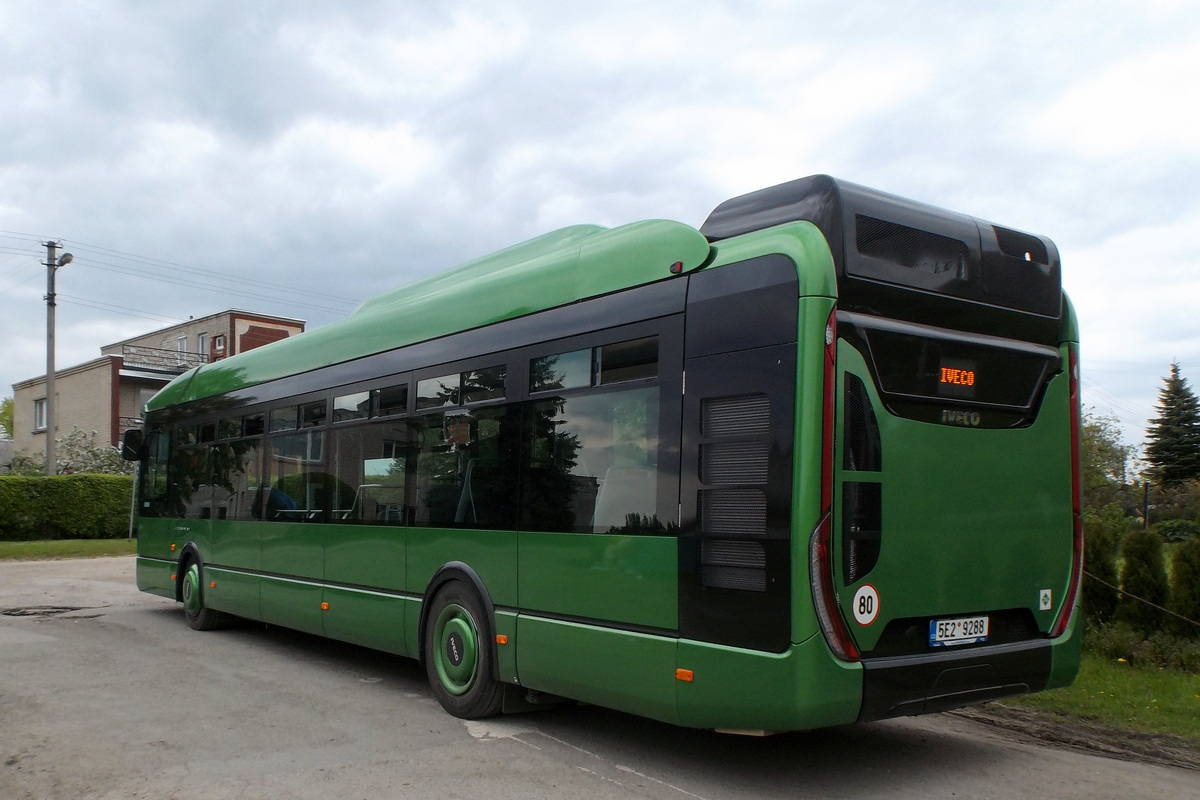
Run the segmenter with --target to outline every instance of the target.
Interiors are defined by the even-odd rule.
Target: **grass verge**
[[[1200,749],[1200,675],[1161,668],[1134,667],[1123,660],[1114,660],[1084,652],[1079,675],[1074,684],[1068,687],[1003,701],[1003,705],[1040,711],[1127,731],[1149,734],[1167,734],[1187,740],[1191,746]]]
[[[132,555],[136,553],[136,540],[122,539],[83,539],[16,542],[0,542],[0,560],[45,560]]]

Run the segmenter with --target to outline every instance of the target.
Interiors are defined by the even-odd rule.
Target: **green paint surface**
[[[678,724],[675,696],[677,639],[614,630],[523,615],[517,621],[518,642],[517,657],[520,682],[524,686],[571,698]]]
[[[467,565],[475,571],[489,592],[494,605],[517,606],[517,534],[511,531],[459,530],[428,528],[411,528],[408,532],[407,562],[408,566],[407,589],[416,594],[423,594],[430,581],[441,567],[451,562],[458,562]]]
[[[678,627],[678,547],[675,537],[584,533],[524,533],[520,533],[520,606],[524,609],[671,630]]]
[[[175,562],[142,557],[137,557],[135,571],[137,588],[141,591],[175,600],[175,583],[172,577],[175,573],[176,566]]]
[[[679,641],[678,667],[692,671],[693,681],[678,683],[679,724],[695,727],[776,731],[806,729],[850,723],[857,719],[862,691],[862,667],[857,664],[845,664],[833,658],[819,634],[779,655],[686,640]]]
[[[322,597],[329,607],[322,614],[324,636],[404,656],[416,656],[415,651],[410,651],[405,642],[406,606],[417,602],[413,599],[355,589],[326,586]]]

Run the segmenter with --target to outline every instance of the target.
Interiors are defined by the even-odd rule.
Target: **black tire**
[[[184,607],[185,618],[192,629],[200,631],[214,630],[220,626],[223,620],[220,612],[207,607],[204,601],[204,582],[202,568],[197,560],[188,559],[178,573],[180,582],[180,594]]]
[[[450,581],[436,592],[427,611],[424,635],[424,657],[427,676],[434,694],[445,710],[454,716],[465,719],[477,719],[494,715],[500,711],[503,697],[502,685],[494,679],[495,671],[492,627],[481,602],[473,589],[460,581]]]

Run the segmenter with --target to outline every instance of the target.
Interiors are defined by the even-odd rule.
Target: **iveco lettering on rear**
[[[667,220],[564,228],[369,299],[346,319],[194,369],[168,383],[146,406],[144,431],[131,431],[123,453],[141,460],[135,499],[138,588],[179,601],[190,626],[209,631],[231,615],[417,659],[445,711],[467,719],[575,700],[684,726],[746,732],[787,731],[926,713],[1069,684],[1080,663],[1075,601],[1083,566],[1078,480],[1078,332],[1053,241],[822,176],[813,176],[735,198],[719,205],[699,229]],[[193,669],[190,680],[210,679],[214,670]],[[218,663],[221,643],[200,657]]]
[[[980,412],[949,409],[944,409],[941,413],[941,422],[944,424],[956,425],[968,427],[979,427],[982,421]]]

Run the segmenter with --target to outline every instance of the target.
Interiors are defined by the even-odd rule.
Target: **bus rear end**
[[[798,575],[792,603],[812,603],[830,657],[862,667],[861,720],[927,713],[1070,683],[1078,667],[1078,639],[1072,615],[1082,571],[1078,465],[1079,408],[1076,329],[1070,305],[1062,294],[1058,253],[1049,240],[819,176],[738,197],[715,210],[703,229],[713,240],[800,219],[817,224],[829,244],[837,274],[837,299],[826,328],[823,360],[821,514],[812,532],[795,530],[794,547],[808,546],[808,593]]]

